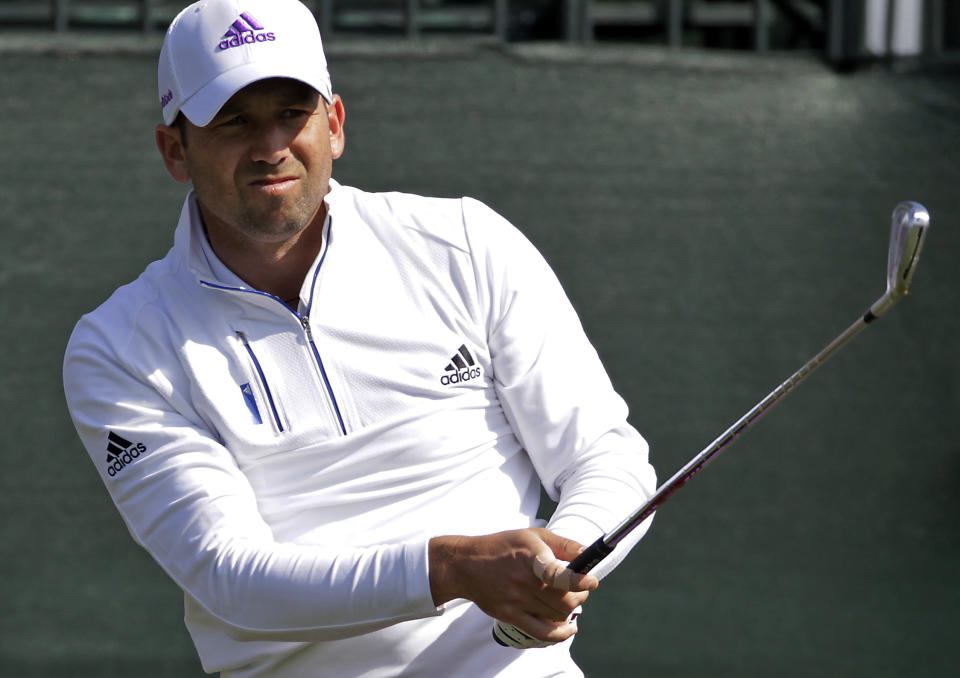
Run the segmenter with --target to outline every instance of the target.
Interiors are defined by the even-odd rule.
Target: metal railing
[[[702,0],[652,0],[629,2],[616,2],[608,0],[565,0],[567,4],[566,13],[566,40],[588,42],[593,42],[598,25],[657,26],[665,35],[665,43],[671,47],[678,48],[684,46],[684,33],[686,28],[731,27],[743,27],[751,29],[753,49],[764,51],[768,49],[768,32],[772,9],[771,0],[748,0],[717,2]]]
[[[410,38],[419,38],[425,28],[455,28],[463,26],[483,30],[502,40],[507,40],[509,13],[508,0],[489,0],[485,2],[446,3],[417,0],[395,0],[391,2],[316,0],[303,0],[313,10],[323,31],[331,35],[345,23],[361,30],[399,27],[401,33]],[[67,0],[0,0],[0,27],[12,25],[46,27],[56,31],[66,31],[83,26],[129,27],[146,32],[163,30],[187,2],[171,2],[160,0],[97,1]]]
[[[867,45],[868,16],[866,0],[304,0],[314,11],[326,39],[335,39],[338,33],[389,33],[417,39],[428,33],[454,32],[486,35],[501,42],[509,39],[523,8],[549,9],[555,22],[555,38],[585,45],[600,40],[613,29],[620,39],[630,39],[631,31],[672,48],[682,48],[706,31],[733,30],[749,36],[748,47],[760,52],[782,47],[771,43],[771,26],[790,23],[810,37],[810,43],[834,63],[877,58],[876,36],[872,36],[873,46]],[[21,25],[63,32],[94,26],[157,32],[163,30],[188,0],[0,0],[0,30]],[[902,8],[910,5],[923,14],[918,57],[960,57],[960,22],[960,0],[884,0],[886,9],[886,55],[899,56],[894,29]]]

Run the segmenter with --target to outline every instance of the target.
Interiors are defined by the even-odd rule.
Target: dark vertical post
[[[316,12],[318,23],[323,39],[325,40],[332,36],[334,32],[334,17],[333,0],[320,0]]]
[[[406,34],[408,38],[418,38],[420,33],[419,18],[419,0],[406,0],[405,20],[406,24]]]
[[[754,0],[754,47],[757,52],[766,52],[768,49],[768,33],[767,29],[769,21],[769,4],[768,0]]]
[[[493,21],[494,33],[497,40],[501,42],[506,42],[508,34],[509,15],[508,14],[508,4],[507,0],[493,0]]]
[[[668,45],[672,48],[678,48],[682,46],[682,36],[684,13],[683,0],[667,0]]]
[[[140,11],[141,29],[143,33],[148,33],[152,30],[154,21],[152,4],[151,0],[140,0]]]
[[[51,0],[53,11],[53,19],[54,29],[59,32],[66,31],[69,23],[69,0]]]
[[[581,41],[586,44],[593,42],[594,35],[593,4],[593,0],[583,0],[580,18],[581,26]]]

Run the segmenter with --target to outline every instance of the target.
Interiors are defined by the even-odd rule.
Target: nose
[[[278,165],[290,156],[289,146],[292,138],[288,130],[283,129],[281,125],[268,123],[257,127],[252,140],[250,152],[251,160],[255,162],[262,162],[272,165]]]

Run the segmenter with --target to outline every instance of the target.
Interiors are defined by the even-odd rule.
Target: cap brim
[[[247,63],[223,73],[207,84],[182,103],[180,110],[196,126],[203,127],[209,124],[223,106],[233,95],[252,83],[271,78],[289,78],[303,82],[317,91],[328,103],[332,103],[332,94],[328,75],[305,69],[291,69],[289,63],[273,68],[269,63],[259,62]]]

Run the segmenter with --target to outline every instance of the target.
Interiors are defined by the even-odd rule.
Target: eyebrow
[[[293,90],[289,90],[277,96],[277,100],[281,106],[302,105],[306,105],[314,103],[315,99],[319,100],[321,98],[318,93],[307,86]],[[232,99],[227,101],[213,118],[215,120],[224,117],[229,117],[243,110],[243,106]]]

